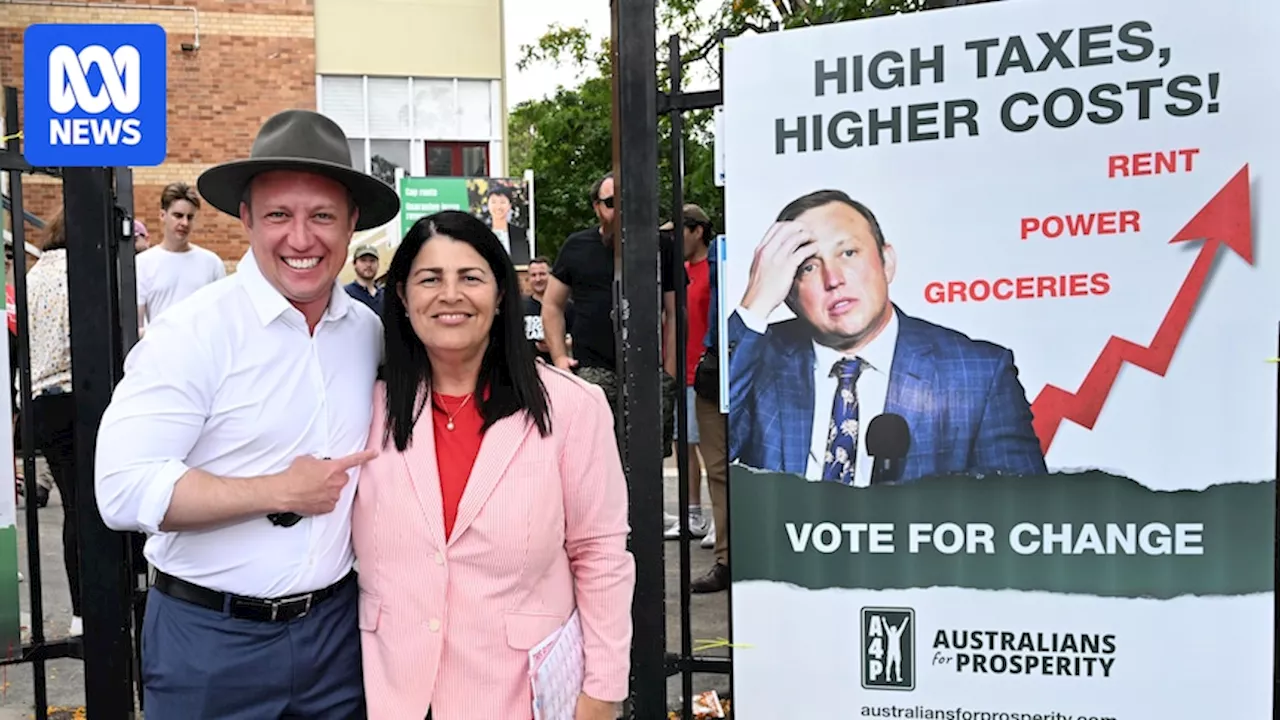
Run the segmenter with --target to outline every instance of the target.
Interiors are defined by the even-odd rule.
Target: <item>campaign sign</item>
[[[72,167],[157,166],[164,162],[167,150],[166,117],[167,50],[165,30],[158,24],[38,24],[27,27],[24,37],[25,158],[31,165]]]

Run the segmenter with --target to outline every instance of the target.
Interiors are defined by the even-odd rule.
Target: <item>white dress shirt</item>
[[[855,385],[859,411],[858,450],[854,484],[857,488],[870,486],[872,465],[866,451],[866,429],[872,419],[884,412],[899,327],[898,313],[894,308],[889,322],[881,333],[855,355],[863,360],[863,369]],[[805,478],[814,481],[820,481],[823,475],[833,404],[839,380],[831,374],[836,363],[848,357],[845,353],[813,342],[815,361],[813,372],[814,395],[813,400],[813,425]],[[740,306],[736,310],[747,328],[759,334],[764,334],[768,321]]]
[[[233,275],[201,289],[157,320],[126,358],[125,373],[102,420],[96,447],[96,487],[99,510],[109,528],[149,533],[144,555],[158,570],[208,588],[252,597],[277,598],[324,588],[342,578],[354,566],[349,523],[358,467],[332,513],[304,519],[290,528],[274,526],[265,516],[203,531],[160,532],[177,481],[192,467],[228,478],[247,478],[281,472],[300,454],[338,458],[364,449],[370,424],[373,388],[382,352],[382,324],[371,310],[350,298],[335,281],[327,311],[311,335],[302,314],[263,277],[250,252]]]
[[[898,332],[898,316],[894,309],[889,323],[882,332],[855,355],[863,360],[863,367],[855,386],[859,412],[858,449],[854,486],[865,487],[870,485],[872,464],[866,452],[866,430],[871,420],[884,412],[892,364]],[[833,404],[839,381],[830,374],[836,363],[847,357],[843,352],[813,342],[816,361],[814,368],[814,397],[812,438],[806,470],[806,479],[821,480],[823,475]]]

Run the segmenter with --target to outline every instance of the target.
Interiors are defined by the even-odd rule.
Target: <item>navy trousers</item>
[[[144,685],[144,710],[148,720],[363,720],[366,716],[362,674],[361,640],[358,628],[358,585],[354,581],[316,607],[306,616],[289,622],[265,622],[241,619],[173,598],[153,588],[149,592],[143,628],[141,665]]]

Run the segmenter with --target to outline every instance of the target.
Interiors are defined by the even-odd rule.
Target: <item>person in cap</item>
[[[146,250],[150,247],[150,241],[149,232],[145,224],[141,220],[135,219],[133,222],[133,233],[135,245],[135,254],[140,253]]]
[[[351,299],[338,282],[354,232],[382,225],[399,214],[399,199],[391,187],[353,168],[346,138],[335,122],[313,111],[289,110],[268,118],[258,133],[249,158],[212,167],[197,180],[200,194],[216,210],[238,217],[250,243],[234,274],[202,288],[158,319],[126,358],[125,372],[101,421],[96,444],[96,501],[108,528],[147,533],[145,555],[157,572],[146,605],[141,666],[147,718],[341,719],[365,717],[350,513],[360,465],[377,453],[365,451],[382,340],[381,322],[368,307]]]
[[[382,313],[383,301],[383,291],[377,282],[380,259],[379,253],[373,245],[363,244],[356,247],[352,257],[352,264],[356,279],[344,287],[345,291],[353,298],[363,303],[371,309],[380,317]]]

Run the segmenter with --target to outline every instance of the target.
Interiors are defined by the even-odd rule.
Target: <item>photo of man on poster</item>
[[[784,207],[755,250],[745,293],[727,322],[730,345],[730,460],[752,467],[862,487],[871,484],[873,463],[867,448],[868,425],[880,414],[898,415],[905,421],[907,437],[891,442],[905,453],[879,482],[904,482],[944,474],[1045,474],[1047,468],[1032,423],[1032,414],[1010,350],[905,314],[888,296],[898,259],[871,210],[840,190],[822,190],[802,196]],[[768,319],[784,302],[796,317],[769,325]]]

